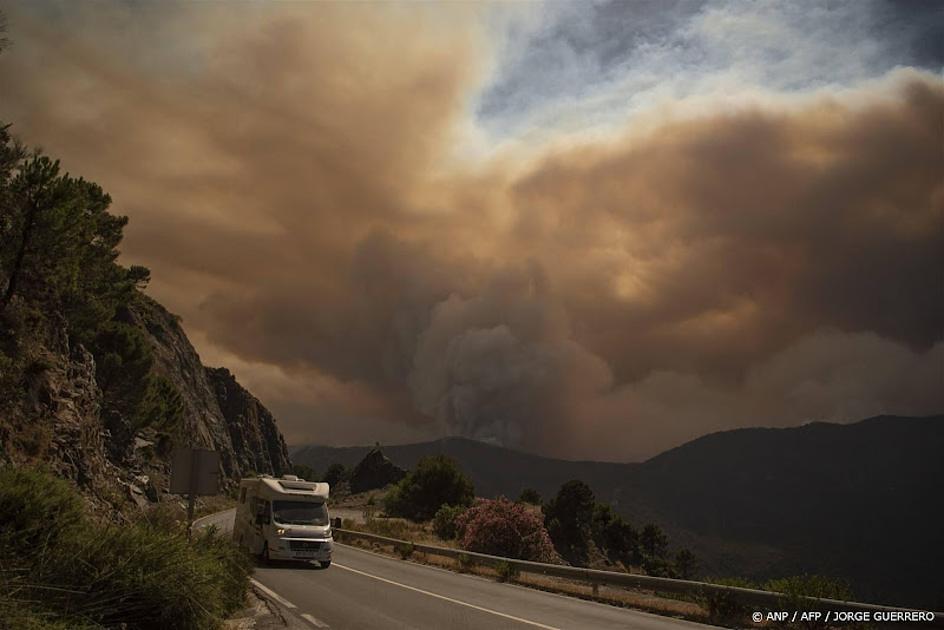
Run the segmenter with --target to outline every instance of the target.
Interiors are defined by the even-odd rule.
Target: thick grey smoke
[[[481,292],[467,299],[454,294],[434,307],[429,327],[421,334],[409,380],[417,406],[425,414],[437,419],[448,434],[468,436],[539,450],[556,449],[562,433],[566,431],[580,401],[598,394],[609,386],[612,378],[607,364],[574,341],[565,309],[554,297],[543,272],[535,263],[523,270],[506,270],[495,274]]]
[[[127,261],[153,268],[152,293],[180,316],[207,361],[226,365],[275,411],[290,443],[409,441],[453,432],[566,456],[637,460],[709,431],[747,424],[796,424],[811,419],[850,421],[871,413],[940,413],[944,406],[941,342],[944,335],[944,156],[941,151],[944,92],[939,76],[907,68],[854,88],[796,95],[750,92],[673,100],[669,111],[635,113],[630,126],[604,137],[574,132],[557,143],[507,147],[481,159],[455,153],[474,123],[469,111],[489,62],[478,5],[257,4],[242,13],[210,4],[112,8],[69,2],[58,19],[20,8],[11,17],[15,45],[0,57],[0,122],[63,161],[65,168],[101,183],[131,220],[123,250]]]

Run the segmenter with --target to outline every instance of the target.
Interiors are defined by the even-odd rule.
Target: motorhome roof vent
[[[284,474],[286,475],[282,475],[281,479],[289,481],[298,481],[300,480],[298,476],[289,474]]]
[[[314,491],[317,487],[317,483],[297,480],[281,480],[277,483],[284,489],[289,490],[299,490]]]

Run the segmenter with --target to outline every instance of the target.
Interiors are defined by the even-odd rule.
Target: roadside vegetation
[[[545,525],[556,550],[569,564],[614,570],[623,570],[661,577],[692,579],[697,575],[698,560],[689,549],[671,549],[669,538],[657,524],[647,523],[639,531],[628,521],[614,511],[609,504],[597,502],[593,492],[587,484],[579,480],[572,480],[562,485],[556,496],[542,506]]]
[[[251,567],[249,559],[226,539],[209,530],[200,533],[188,544],[184,523],[170,506],[157,509],[134,521],[120,525],[95,521],[86,513],[81,496],[66,482],[40,470],[0,468],[0,629],[62,628],[77,629],[101,628],[202,630],[219,627],[225,618],[243,606]]]
[[[347,521],[345,525],[388,537],[455,547],[470,551],[513,558],[689,579],[697,574],[698,560],[690,550],[671,548],[668,537],[660,527],[651,523],[638,530],[607,504],[597,502],[591,488],[581,480],[572,480],[562,485],[557,494],[544,504],[537,491],[525,489],[516,502],[501,496],[495,499],[475,499],[474,486],[454,460],[444,456],[425,457],[400,481],[382,492],[383,513],[378,518],[374,509],[375,494],[371,493],[364,509],[365,523]],[[343,478],[345,468],[335,464],[327,469],[333,478]]]
[[[559,562],[560,558],[556,552],[540,515],[522,504],[501,497],[491,500],[482,498],[455,518],[456,530],[461,548],[470,551],[511,558],[541,562]]]
[[[594,587],[578,582],[534,574],[518,574],[510,562],[490,567],[478,565],[471,554],[461,553],[454,559],[425,554],[414,548],[417,542],[516,559],[555,563],[683,579],[699,579],[716,583],[784,593],[784,606],[802,609],[802,597],[854,599],[847,584],[831,577],[806,575],[759,582],[738,578],[706,578],[700,573],[698,559],[689,549],[673,547],[668,535],[657,524],[647,523],[638,528],[606,504],[598,502],[587,484],[579,480],[568,481],[545,503],[535,490],[525,489],[516,502],[503,497],[472,500],[475,488],[453,460],[443,457],[427,458],[397,484],[349,498],[359,505],[365,502],[362,520],[344,519],[343,528],[364,531],[406,542],[392,545],[351,541],[410,560],[443,566],[461,572],[472,572],[533,587],[662,614],[738,627],[750,621],[750,612],[729,594],[713,594],[691,598],[605,586]],[[385,511],[377,516],[372,508],[379,497]],[[818,630],[824,626],[811,623],[808,630]],[[334,474],[343,473],[343,467],[334,467]]]
[[[384,508],[388,515],[406,518],[415,521],[426,521],[432,519],[439,510],[445,505],[467,507],[472,505],[474,497],[474,488],[472,483],[451,459],[442,455],[421,458],[414,470],[410,472],[389,491],[385,497]]]
[[[855,600],[854,595],[848,583],[840,578],[818,575],[805,574],[757,582],[740,577],[717,578],[707,578],[707,581],[715,584],[776,592],[784,594],[782,610],[809,610],[811,606],[803,602],[804,598],[821,598],[848,601]],[[751,610],[738,602],[729,593],[705,594],[699,601],[711,623],[721,625],[734,625],[743,624],[749,617]],[[824,630],[833,627],[823,619],[792,623],[785,621],[781,623],[771,623],[768,627],[781,628],[790,628],[801,627],[807,630]],[[867,627],[867,624],[855,623],[843,623],[842,627],[847,630],[857,630]]]

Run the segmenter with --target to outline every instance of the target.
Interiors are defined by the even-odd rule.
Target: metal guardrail
[[[475,564],[488,567],[509,566],[518,573],[529,573],[574,580],[590,584],[595,590],[599,586],[613,586],[681,595],[693,598],[702,598],[714,596],[729,596],[743,606],[765,611],[783,611],[786,607],[809,606],[808,610],[833,613],[845,612],[893,613],[902,611],[929,612],[907,608],[821,598],[793,597],[781,593],[680,579],[666,578],[520,560],[396,539],[369,533],[333,527],[334,537],[356,538],[397,547],[409,546],[412,550],[427,554],[459,560],[460,556],[465,556]],[[932,621],[906,623],[913,628],[944,628],[944,613],[936,612]],[[894,623],[878,622],[885,626]]]

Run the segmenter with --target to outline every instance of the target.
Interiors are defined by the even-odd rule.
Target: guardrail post
[[[599,596],[599,586],[600,586],[599,582],[593,580],[592,585],[592,594],[595,598]]]

